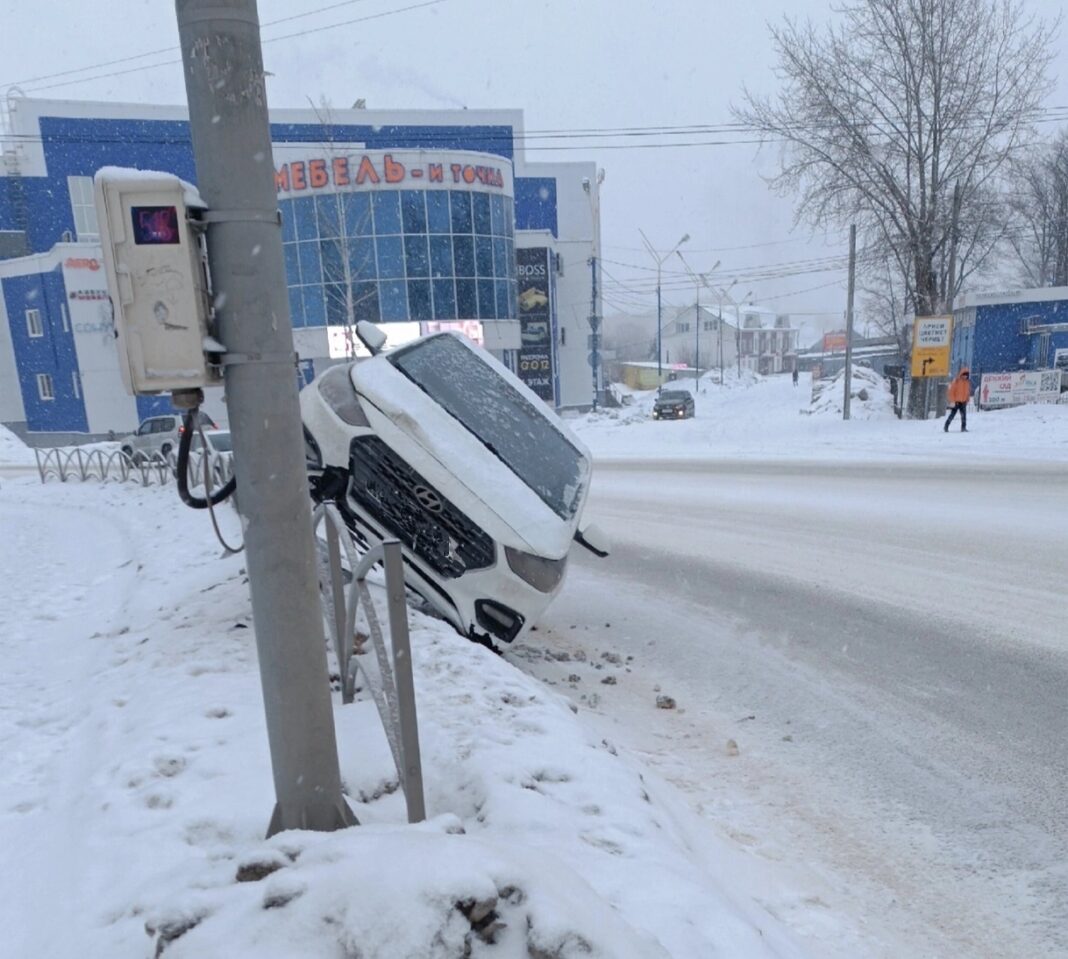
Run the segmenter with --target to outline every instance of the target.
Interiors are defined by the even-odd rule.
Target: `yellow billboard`
[[[913,378],[932,377],[948,377],[950,370],[950,356],[952,329],[952,315],[917,317],[914,322],[912,345],[911,374]]]

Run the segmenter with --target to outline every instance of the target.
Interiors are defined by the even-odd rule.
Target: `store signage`
[[[912,349],[911,374],[913,378],[930,377],[945,377],[949,375],[952,328],[953,318],[948,316],[937,316],[917,317],[914,323]]]
[[[87,269],[91,271],[98,271],[101,267],[99,260],[95,258],[80,258],[70,257],[65,260],[64,266],[69,269]]]
[[[994,373],[984,373],[981,378],[979,398],[980,405],[985,408],[1000,408],[1031,403],[1048,403],[1057,402],[1060,395],[1061,371],[1055,370]]]
[[[68,294],[68,299],[81,301],[88,300],[110,300],[109,293],[107,290],[71,290]]]
[[[481,187],[511,194],[511,170],[504,167],[498,158],[487,156],[484,163],[472,162],[472,156],[394,151],[384,153],[362,152],[353,153],[324,150],[322,154],[283,163],[275,168],[275,183],[278,194],[291,197],[323,190],[330,192],[387,186],[414,188],[434,188]]]
[[[833,333],[826,333],[823,338],[823,352],[832,352],[843,351],[846,349],[847,339],[845,332],[835,332]]]
[[[520,332],[521,344],[518,357],[517,374],[524,383],[541,398],[551,404],[555,402],[555,356],[552,317],[552,291],[550,281],[551,250],[543,248],[516,249]]]
[[[466,319],[468,320],[435,321],[425,321],[420,324],[421,335],[428,335],[443,332],[458,332],[465,336],[473,342],[480,346],[485,346],[485,336],[482,321]]]

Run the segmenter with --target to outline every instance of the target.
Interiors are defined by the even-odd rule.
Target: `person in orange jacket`
[[[967,405],[972,395],[969,368],[962,368],[949,386],[947,398],[953,407],[944,425],[944,431],[948,432],[950,424],[959,411],[961,419],[961,432],[967,431],[966,422],[966,415]]]

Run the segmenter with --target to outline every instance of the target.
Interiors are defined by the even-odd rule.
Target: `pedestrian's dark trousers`
[[[957,402],[950,412],[945,424],[945,429],[948,430],[949,426],[958,412],[960,413],[961,421],[961,429],[966,431],[966,418],[967,402]]]

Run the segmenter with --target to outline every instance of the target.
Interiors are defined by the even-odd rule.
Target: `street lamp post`
[[[701,322],[699,297],[701,285],[708,285],[708,278],[720,265],[720,259],[707,271],[701,274],[697,274],[693,271],[680,251],[676,251],[676,254],[695,283],[695,358],[694,362],[695,372],[695,385],[697,385],[699,378],[700,355],[699,350],[699,335]]]
[[[724,357],[723,328],[724,324],[723,317],[724,298],[729,299],[730,290],[739,282],[736,277],[725,289],[721,287],[718,291],[719,299],[718,334],[718,361],[720,376],[720,384],[722,387],[724,380]]]
[[[689,233],[685,234],[663,257],[659,257],[644,232],[639,229],[641,237],[648,251],[656,263],[657,271],[657,354],[658,392],[662,385],[662,313],[661,290],[661,272],[663,263],[683,244],[690,239]]]
[[[736,347],[737,369],[739,380],[741,375],[741,331],[740,308],[740,303],[736,302],[734,304],[736,312]],[[748,301],[752,295],[752,291],[748,291],[742,301]]]

